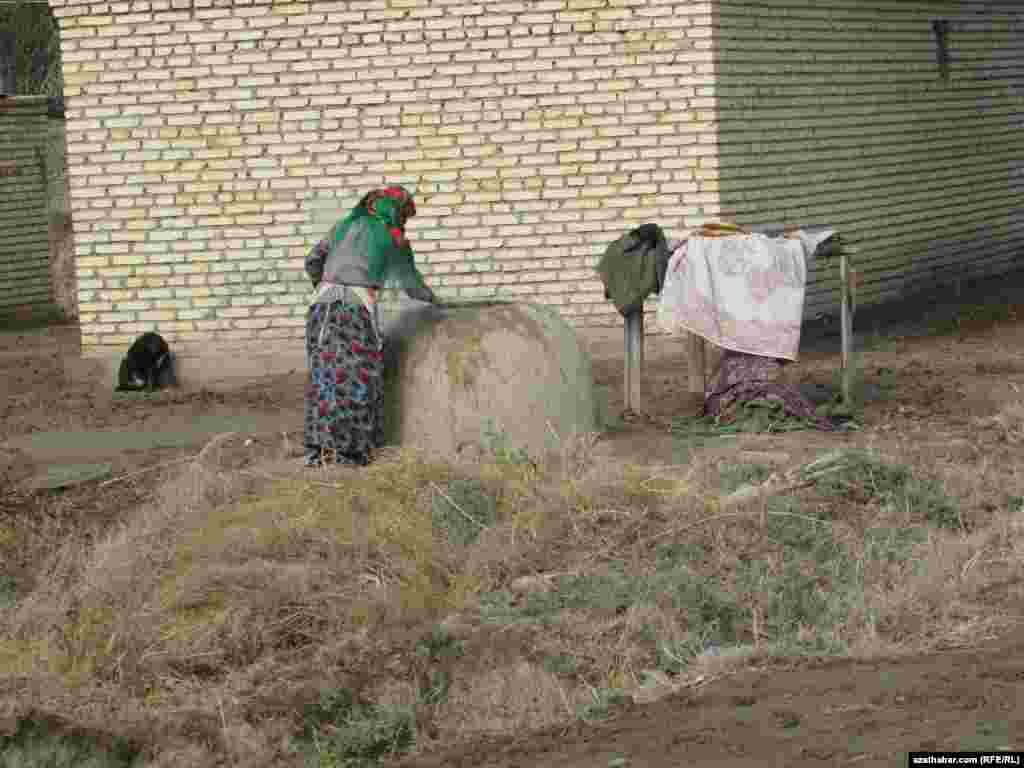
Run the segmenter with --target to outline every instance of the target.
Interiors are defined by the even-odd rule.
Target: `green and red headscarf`
[[[405,226],[408,220],[416,214],[415,204],[412,195],[401,186],[392,186],[370,191],[360,202],[359,207],[364,207],[370,215],[382,221],[388,228],[396,245],[400,247],[406,245]]]
[[[403,288],[410,295],[432,295],[415,265],[413,252],[405,232],[406,223],[417,213],[412,195],[401,186],[388,186],[366,193],[344,219],[338,221],[311,253],[323,262],[335,260],[338,264],[364,264],[371,286],[382,286],[389,282]],[[359,229],[359,237],[349,237],[353,226]]]

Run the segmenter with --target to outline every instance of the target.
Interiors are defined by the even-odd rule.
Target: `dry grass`
[[[787,497],[756,500],[716,516],[714,500],[722,492],[719,467],[699,458],[685,467],[639,468],[595,458],[593,439],[569,442],[539,467],[484,459],[444,464],[410,452],[394,451],[366,469],[301,470],[280,461],[237,470],[215,444],[163,488],[158,498],[97,540],[72,536],[40,570],[36,588],[8,609],[0,644],[4,716],[40,710],[147,745],[151,765],[297,765],[323,745],[301,747],[302,715],[327,692],[350,690],[363,708],[318,732],[324,738],[344,727],[372,741],[374,717],[412,711],[419,748],[485,734],[531,729],[608,713],[621,693],[644,701],[725,674],[767,654],[801,652],[877,653],[955,643],[999,622],[991,586],[1021,578],[1024,520],[1016,509],[976,510],[997,469],[941,475],[969,526],[946,530],[928,522],[931,497],[916,487],[886,496],[869,484],[811,488]],[[760,479],[757,468],[738,474]]]
[[[486,670],[457,684],[450,693],[448,700],[438,712],[438,742],[469,737],[538,730],[562,723],[572,717],[585,699],[570,685],[542,667],[524,660],[500,667]]]
[[[978,425],[982,428],[994,428],[1001,440],[1012,445],[1017,445],[1024,441],[1024,401],[1015,401],[1004,405],[995,416],[985,419],[978,419]]]

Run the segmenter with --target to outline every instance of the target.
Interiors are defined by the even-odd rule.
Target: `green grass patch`
[[[730,493],[745,485],[754,485],[763,482],[772,472],[772,468],[761,464],[726,464],[719,465],[719,480],[723,492]]]
[[[736,706],[734,713],[737,720],[742,723],[747,724],[752,724],[754,720],[755,716],[754,706],[750,704],[741,704]]]
[[[640,579],[626,573],[621,563],[615,563],[604,571],[567,577],[560,580],[555,590],[544,592],[531,592],[526,597],[522,612],[531,619],[554,615],[568,609],[589,611],[606,614],[617,613],[644,599],[647,591]]]
[[[415,717],[411,708],[359,703],[349,689],[339,689],[325,694],[305,712],[300,740],[305,749],[307,765],[319,768],[372,768],[379,765],[383,758],[408,752],[415,743]]]
[[[649,591],[645,599],[653,603],[655,599],[668,600],[679,614],[686,617],[687,628],[691,635],[699,636],[705,644],[731,645],[735,642],[740,624],[749,618],[749,611],[739,603],[736,597],[723,589],[714,581],[702,575],[691,572],[686,566],[678,566],[656,573],[649,581]]]
[[[906,562],[916,546],[928,539],[926,526],[894,527],[870,527],[863,533],[863,555],[859,546],[857,556],[838,536],[830,520],[802,509],[795,499],[781,497],[769,500],[766,535],[774,548],[770,555],[742,560],[737,570],[736,588],[746,603],[759,608],[763,629],[777,649],[789,653],[833,654],[846,652],[842,633],[847,617],[863,604],[866,589],[865,574],[872,563],[890,564]],[[869,486],[879,493],[900,489],[907,476],[897,467],[880,470],[872,464],[874,485]],[[839,478],[828,475],[841,490],[849,475]]]
[[[19,722],[14,734],[0,737],[0,768],[140,768],[143,764],[143,758],[127,741],[113,738],[107,746],[102,746],[86,736],[56,733],[50,725],[31,719],[24,719]]]
[[[846,647],[834,632],[849,613],[848,607],[850,600],[859,594],[853,577],[845,583],[837,573],[830,574],[831,590],[822,590],[822,574],[813,568],[807,570],[802,562],[792,559],[785,562],[782,572],[766,579],[762,583],[774,595],[769,603],[768,628],[784,641],[784,646],[817,653],[842,653]],[[800,626],[815,628],[815,637],[809,641],[801,640],[798,634]],[[841,561],[837,559],[826,565],[838,565]]]
[[[896,390],[898,383],[898,378],[895,370],[888,367],[878,367],[875,373],[875,382],[880,389],[886,394],[891,394]]]
[[[774,712],[776,720],[781,728],[785,730],[792,730],[798,728],[802,721],[800,715],[796,712],[785,710]]]
[[[850,377],[850,400],[843,403],[842,394],[843,372],[839,367],[832,372],[831,387],[835,394],[832,400],[816,409],[819,414],[855,417],[862,412],[865,400],[865,375],[862,357],[859,351],[854,351],[850,356],[849,363],[851,368]]]
[[[841,420],[843,429],[850,430],[858,429],[862,426],[863,400],[858,406],[857,397],[863,397],[851,390],[851,398],[849,402],[844,402],[841,394],[837,394],[831,401],[816,407],[815,411],[818,416],[831,420]]]
[[[655,558],[657,570],[664,570],[684,564],[702,561],[708,555],[704,546],[698,542],[682,541],[664,543],[658,546],[655,551]]]
[[[447,700],[451,685],[451,675],[447,668],[443,666],[444,662],[462,657],[464,653],[464,644],[442,628],[436,627],[417,644],[415,650],[416,655],[427,662],[430,667],[427,681],[420,686],[419,695],[421,703],[429,705],[440,704]]]
[[[850,354],[850,377],[849,398],[843,399],[843,385],[844,373],[840,368],[833,372],[830,387],[834,394],[831,400],[818,406],[815,411],[819,416],[831,419],[840,419],[844,421],[846,429],[857,429],[862,426],[865,403],[868,398],[867,393],[868,382],[861,349]],[[895,387],[895,372],[887,368],[878,368],[879,374],[875,381],[871,382],[876,390],[873,394],[875,398],[886,398],[890,396]]]
[[[668,604],[681,615],[685,616],[689,631],[722,645],[735,641],[738,624],[745,618],[745,611],[736,600],[711,580],[694,572],[674,558],[663,556],[658,562],[658,569],[654,573],[628,574],[623,563],[614,563],[598,572],[562,577],[551,591],[530,593],[517,600],[509,591],[496,591],[481,595],[481,612],[484,620],[499,623],[534,622],[545,624],[553,623],[562,612],[569,610],[587,612],[602,616],[616,615],[634,606],[661,603]]]
[[[427,681],[421,685],[418,692],[420,703],[427,705],[437,705],[447,701],[451,685],[451,675],[446,669],[431,669]]]
[[[509,437],[505,430],[499,429],[493,419],[488,419],[484,425],[482,432],[484,446],[494,457],[497,462],[517,465],[533,463],[529,453],[522,447],[513,446]]]
[[[671,433],[678,438],[697,442],[702,438],[722,437],[746,433],[780,433],[815,429],[816,425],[811,420],[799,418],[786,413],[782,403],[763,400],[753,400],[738,405],[732,418],[727,422],[709,416],[685,417],[674,420],[671,426]]]
[[[637,639],[653,647],[657,645],[658,641],[658,634],[657,629],[652,623],[644,622],[638,629],[636,633]]]
[[[863,599],[864,588],[862,571],[849,551],[836,537],[831,523],[804,511],[796,500],[782,497],[770,499],[767,522],[765,535],[774,547],[771,556],[742,560],[737,570],[737,590],[750,604],[760,606],[762,629],[776,647],[785,652],[823,654],[842,653],[846,647],[838,635],[852,605]],[[806,630],[813,630],[809,639],[801,639]]]
[[[919,515],[936,527],[953,530],[962,528],[959,506],[944,491],[935,480],[917,478],[907,466],[888,463],[869,452],[861,450],[848,450],[831,454],[820,461],[828,463],[832,470],[814,480],[817,490],[824,495],[849,499],[861,503],[878,503],[885,507],[908,511]]]
[[[0,610],[10,608],[14,606],[17,600],[18,594],[18,586],[16,580],[12,577],[8,575],[0,575]]]
[[[769,515],[767,520],[766,533],[769,540],[777,545],[785,556],[794,557],[798,556],[808,558],[819,564],[827,564],[842,556],[842,551],[832,532],[831,525],[828,521],[814,522],[818,518],[811,514],[807,514],[794,499],[783,497],[769,499],[768,504]]]
[[[903,562],[908,559],[914,548],[927,540],[927,530],[922,527],[896,528],[879,527],[866,529],[864,536],[865,553],[868,560],[891,563]]]
[[[545,670],[553,674],[564,677],[573,677],[579,672],[579,662],[577,658],[569,654],[562,654],[549,656],[544,659],[543,666]]]
[[[985,720],[977,722],[974,734],[960,739],[959,748],[964,751],[996,751],[1009,748],[1015,740],[1008,721],[989,721]]]
[[[706,628],[696,632],[689,632],[680,640],[658,642],[656,648],[656,668],[660,671],[670,675],[677,675],[684,671],[691,664],[694,659],[706,650],[713,642],[714,632]]]
[[[852,582],[827,578],[820,564],[806,563],[797,557],[785,557],[781,566],[761,561],[745,561],[738,570],[737,581],[740,589],[760,605],[763,612],[763,630],[775,647],[785,652],[825,654],[842,653],[846,648],[836,635],[836,630],[846,616],[850,598],[856,596],[856,587]],[[801,630],[814,630],[810,640],[801,638]]]
[[[590,722],[606,719],[615,707],[624,704],[628,701],[627,695],[619,689],[591,689],[592,700],[581,706],[577,712],[580,719]]]
[[[459,546],[468,546],[475,542],[483,530],[493,525],[497,518],[497,501],[480,482],[470,479],[456,479],[447,484],[443,494],[435,494],[432,504],[432,520],[435,531],[450,542]]]
[[[862,349],[852,353],[850,359],[851,368],[849,398],[844,401],[843,394],[843,370],[835,370],[832,375],[830,389],[835,393],[829,401],[817,406],[816,412],[819,416],[831,419],[840,419],[845,420],[847,429],[852,428],[856,429],[862,426],[864,409],[868,396],[868,387],[872,386],[872,399],[888,399],[896,389],[896,372],[890,368],[878,368],[873,379],[869,382],[864,365]]]
[[[483,620],[495,623],[510,623],[524,618],[516,605],[515,597],[510,590],[496,590],[482,593],[479,599],[479,610]]]
[[[464,645],[462,641],[454,637],[442,627],[434,627],[431,632],[417,643],[416,648],[417,656],[433,661],[438,661],[448,658],[460,658],[464,652]]]
[[[590,572],[555,579],[550,590],[519,595],[500,590],[481,595],[480,611],[488,622],[555,625],[563,614],[572,614],[574,621],[606,621],[635,608],[653,608],[669,622],[646,621],[632,631],[633,640],[645,648],[650,668],[669,675],[679,675],[712,646],[724,649],[749,640],[756,614],[761,639],[782,654],[834,655],[844,653],[865,618],[866,592],[882,566],[906,563],[934,525],[953,527],[958,521],[957,506],[936,484],[917,479],[907,467],[889,463],[866,451],[838,449],[803,467],[802,474],[824,497],[892,507],[893,517],[903,520],[905,508],[915,517],[911,525],[880,523],[852,539],[848,526],[833,519],[835,503],[804,508],[795,496],[777,496],[766,500],[768,515],[754,548],[723,574],[704,570],[718,562],[701,543],[692,541],[662,541],[641,569],[616,561]],[[766,479],[771,468],[755,464],[730,464],[720,468],[720,481],[725,491]],[[552,673],[571,675],[576,671],[574,659],[557,657],[544,663]]]

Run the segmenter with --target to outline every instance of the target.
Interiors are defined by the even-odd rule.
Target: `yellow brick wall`
[[[1022,170],[1024,166],[1024,75],[1024,12],[1018,2],[883,0],[759,0],[719,0],[716,65],[720,118],[718,179],[722,208],[743,223],[834,224],[859,248],[865,283],[862,293],[864,301],[890,299],[934,281],[946,282],[981,272],[997,273],[1017,266],[1024,237]],[[838,274],[834,267],[814,271],[808,290],[808,314],[837,306]],[[940,78],[932,21],[948,19],[949,79]]]
[[[577,325],[620,324],[591,268],[608,242],[632,226],[656,220],[673,235],[716,213],[711,3],[692,0],[311,0],[141,0],[119,3],[50,0],[61,27],[68,114],[67,131],[83,343],[88,352],[123,345],[142,330],[157,328],[186,352],[211,343],[300,338],[309,286],[301,266],[307,250],[336,217],[372,186],[400,182],[417,192],[418,210],[409,233],[426,278],[442,297],[490,295],[497,290],[553,305]]]

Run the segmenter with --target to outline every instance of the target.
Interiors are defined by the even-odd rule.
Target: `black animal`
[[[117,391],[135,391],[146,390],[151,391],[175,383],[173,371],[173,358],[166,342],[158,333],[146,332],[137,338],[128,351],[121,363],[119,373]]]

